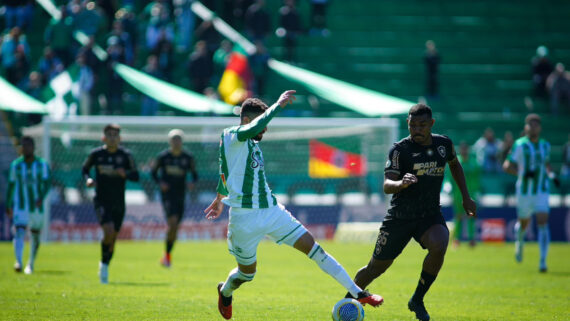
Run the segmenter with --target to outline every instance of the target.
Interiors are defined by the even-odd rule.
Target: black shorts
[[[177,217],[179,223],[182,218],[184,213],[184,195],[174,195],[162,194],[162,202],[163,206],[167,219],[173,216]]]
[[[441,214],[415,219],[401,219],[390,217],[384,220],[379,232],[373,256],[375,259],[382,260],[393,260],[401,253],[412,237],[425,249],[425,246],[421,242],[422,235],[433,225],[440,224],[447,228],[445,220]]]
[[[114,228],[116,232],[119,232],[123,222],[125,215],[125,205],[113,203],[109,204],[102,202],[94,201],[95,213],[101,226],[110,222],[114,223]]]

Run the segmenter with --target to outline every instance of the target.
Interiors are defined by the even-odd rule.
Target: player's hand
[[[126,173],[124,168],[118,168],[114,171],[118,174],[117,175],[123,178],[126,178]]]
[[[476,217],[477,207],[476,203],[470,198],[466,198],[468,199],[463,199],[463,204],[462,204],[466,214],[470,216]]]
[[[209,220],[213,220],[219,217],[223,211],[224,205],[222,202],[220,197],[217,197],[204,211],[205,214],[206,212],[206,218]]]
[[[277,104],[279,104],[283,109],[287,104],[291,104],[294,102],[292,101],[296,99],[297,98],[293,95],[297,92],[294,90],[288,90],[283,93],[282,93],[277,102]]]
[[[88,178],[86,181],[86,186],[89,187],[93,187],[95,186],[95,182],[92,178]]]
[[[169,189],[169,184],[162,182],[160,184],[160,188],[162,192],[167,192]]]
[[[9,219],[12,219],[13,215],[13,209],[11,208],[7,208],[6,210],[6,214]]]
[[[410,173],[406,173],[402,179],[400,185],[402,189],[406,188],[410,185],[416,183],[417,183],[417,177],[414,175]]]

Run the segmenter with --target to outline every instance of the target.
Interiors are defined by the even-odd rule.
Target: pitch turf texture
[[[172,268],[166,269],[158,264],[163,248],[162,242],[135,242],[119,241],[110,269],[110,285],[99,285],[97,274],[100,245],[96,243],[72,244],[50,243],[41,246],[34,275],[17,274],[11,269],[14,261],[12,243],[0,243],[1,270],[0,285],[0,320],[214,320],[222,320],[218,313],[216,286],[235,265],[233,257],[228,254],[225,242],[181,242],[175,245]],[[521,265],[514,262],[512,244],[496,245],[479,245],[473,250],[464,245],[457,250],[449,249],[443,269],[426,298],[426,306],[433,320],[570,320],[570,244],[551,244],[548,274],[538,274],[538,249],[536,243],[528,243],[525,248],[525,259]],[[295,250],[263,241],[258,250],[258,272],[253,282],[243,286],[234,295],[234,320],[330,320],[331,307],[345,295],[345,290],[330,277],[322,272],[316,264]],[[407,310],[407,302],[416,286],[425,252],[416,244],[412,242],[384,275],[371,284],[370,291],[384,295],[385,304],[377,309],[365,306],[366,320],[413,320],[413,314]],[[338,259],[346,268],[351,276],[368,260],[373,249],[373,244],[346,244],[322,242],[323,247]]]

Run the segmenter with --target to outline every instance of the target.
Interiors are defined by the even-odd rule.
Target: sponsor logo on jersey
[[[399,169],[399,151],[395,150],[393,154],[392,161],[392,168],[397,169]]]
[[[435,161],[430,162],[414,163],[413,168],[414,171],[417,171],[415,175],[418,176],[424,176],[422,175],[431,176],[442,176],[444,172],[445,167],[437,167],[437,164],[438,165],[436,161]]]
[[[446,156],[446,150],[444,146],[438,146],[437,150],[439,154],[440,154],[442,158],[445,158]]]

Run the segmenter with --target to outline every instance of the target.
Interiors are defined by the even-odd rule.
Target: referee
[[[161,264],[165,267],[170,267],[171,263],[171,252],[177,237],[177,231],[184,213],[184,203],[187,186],[186,181],[186,177],[189,170],[192,175],[192,183],[188,185],[191,190],[198,179],[198,175],[195,166],[195,162],[193,156],[183,149],[183,131],[179,129],[172,129],[168,135],[170,148],[163,151],[158,155],[152,167],[152,176],[155,181],[160,187],[163,207],[165,212],[168,226],[168,231],[166,237],[166,252],[164,256],[161,260]]]
[[[101,243],[102,256],[99,266],[99,277],[102,284],[108,284],[108,266],[113,255],[115,243],[125,216],[125,192],[126,180],[139,181],[139,175],[132,156],[128,150],[120,146],[120,126],[116,124],[105,125],[103,139],[104,145],[91,151],[87,159],[83,164],[82,173],[85,179],[87,187],[95,187],[94,205],[96,214],[103,231],[103,239]],[[90,177],[90,169],[95,166],[95,178]]]

